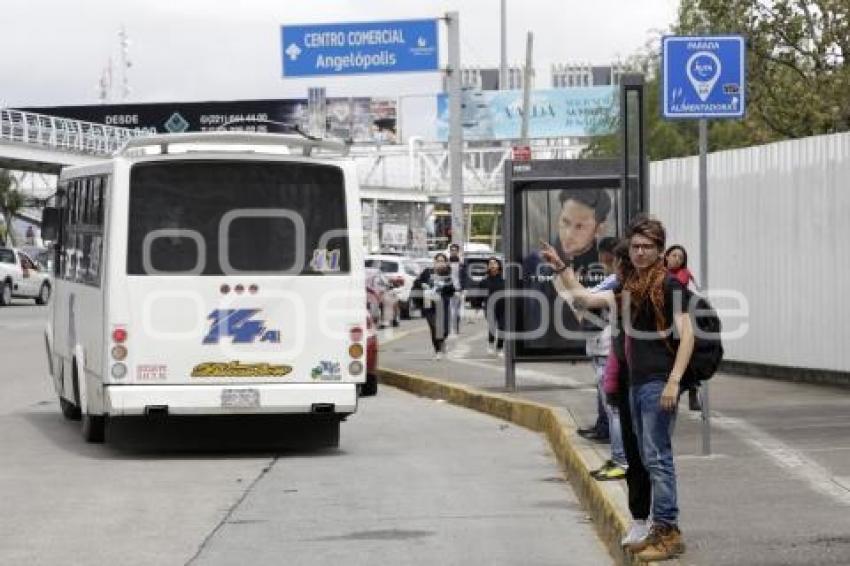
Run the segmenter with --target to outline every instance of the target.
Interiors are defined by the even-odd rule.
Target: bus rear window
[[[340,168],[327,165],[303,163],[243,161],[186,161],[141,163],[132,167],[130,183],[129,226],[126,272],[131,275],[172,275],[287,274],[292,275],[349,273],[350,263],[344,177]]]

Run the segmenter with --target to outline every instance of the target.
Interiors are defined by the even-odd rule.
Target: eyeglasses
[[[638,251],[642,251],[649,252],[658,250],[656,244],[643,244],[635,243],[630,245],[630,250],[637,252]]]

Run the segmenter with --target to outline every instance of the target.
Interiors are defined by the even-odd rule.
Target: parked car
[[[399,301],[395,287],[383,273],[373,268],[366,268],[365,274],[367,297],[367,307],[370,317],[379,329],[389,325],[398,326],[400,314]]]
[[[407,258],[400,256],[384,254],[380,255],[367,255],[365,261],[366,267],[378,269],[390,282],[395,288],[398,299],[401,318],[408,319],[411,315],[411,309],[410,292],[414,281],[421,271],[417,263]]]
[[[35,300],[36,304],[43,305],[49,301],[52,288],[52,279],[46,268],[42,267],[23,252],[15,248],[1,247],[0,252],[0,306],[10,305],[12,298],[31,298]]]
[[[51,248],[36,246],[25,246],[20,246],[20,251],[21,251],[30,258],[41,268],[45,270],[49,273],[53,273],[53,254]]]

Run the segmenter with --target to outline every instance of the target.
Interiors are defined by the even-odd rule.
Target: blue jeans
[[[458,290],[451,296],[450,303],[450,320],[449,333],[460,334],[460,323],[464,305],[464,298],[462,292]]]
[[[652,516],[654,522],[670,525],[676,525],[678,520],[677,489],[671,440],[677,412],[662,409],[660,402],[662,392],[666,384],[665,380],[655,379],[630,388],[630,404],[634,429],[638,444],[641,460],[649,475],[652,493]]]
[[[603,382],[607,357],[592,356],[591,360],[597,377],[597,400],[602,406],[597,408],[602,411],[603,418],[598,418],[596,427],[598,431],[607,431],[610,439],[611,449],[611,460],[624,467],[627,466],[627,461],[624,448],[619,417],[619,409],[615,406],[610,405],[605,402],[606,397],[603,387]],[[600,422],[605,423],[600,427]]]

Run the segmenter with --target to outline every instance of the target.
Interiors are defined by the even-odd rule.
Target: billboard
[[[282,131],[276,123],[297,125],[305,130],[309,129],[308,99],[265,99],[255,100],[113,104],[21,108],[21,110],[154,133],[176,133],[218,130],[228,124],[227,129],[234,130],[266,132]],[[326,98],[327,125],[326,130],[329,135],[358,142],[392,141],[395,136],[396,103],[394,99],[360,97],[356,98]]]
[[[598,86],[592,87],[533,90],[531,94],[529,124],[529,138],[542,138],[586,137],[614,133],[617,129],[617,120],[619,113],[619,96],[617,86]],[[485,91],[466,87],[462,94],[462,120],[464,140],[471,141],[519,139],[522,117],[523,90]],[[448,95],[442,94],[437,96],[437,120],[434,140],[447,141],[449,125]]]
[[[551,245],[564,262],[571,261],[580,284],[590,288],[600,283],[612,272],[613,255],[606,252],[623,232],[624,223],[630,215],[623,188],[622,163],[615,159],[579,159],[575,160],[533,160],[529,162],[507,162],[506,167],[506,225],[505,230],[506,288],[509,293],[507,327],[509,334],[508,362],[585,358],[586,338],[598,334],[607,324],[603,312],[583,310],[565,290],[553,268],[540,254],[542,242]]]
[[[391,246],[398,246],[403,247],[407,245],[408,241],[408,225],[404,224],[400,224],[382,223],[382,236],[381,241],[382,245]]]
[[[518,244],[522,260],[522,276],[519,287],[529,295],[523,300],[517,329],[527,334],[527,338],[518,342],[519,353],[546,352],[568,352],[577,357],[583,357],[586,337],[599,330],[598,319],[591,313],[583,312],[558,292],[552,267],[541,258],[539,251],[541,240],[551,244],[563,259],[572,261],[577,277],[584,286],[592,287],[602,282],[611,271],[611,267],[600,257],[599,244],[605,237],[616,237],[620,190],[612,184],[607,188],[566,181],[536,182],[522,191],[520,205],[525,213]]]

